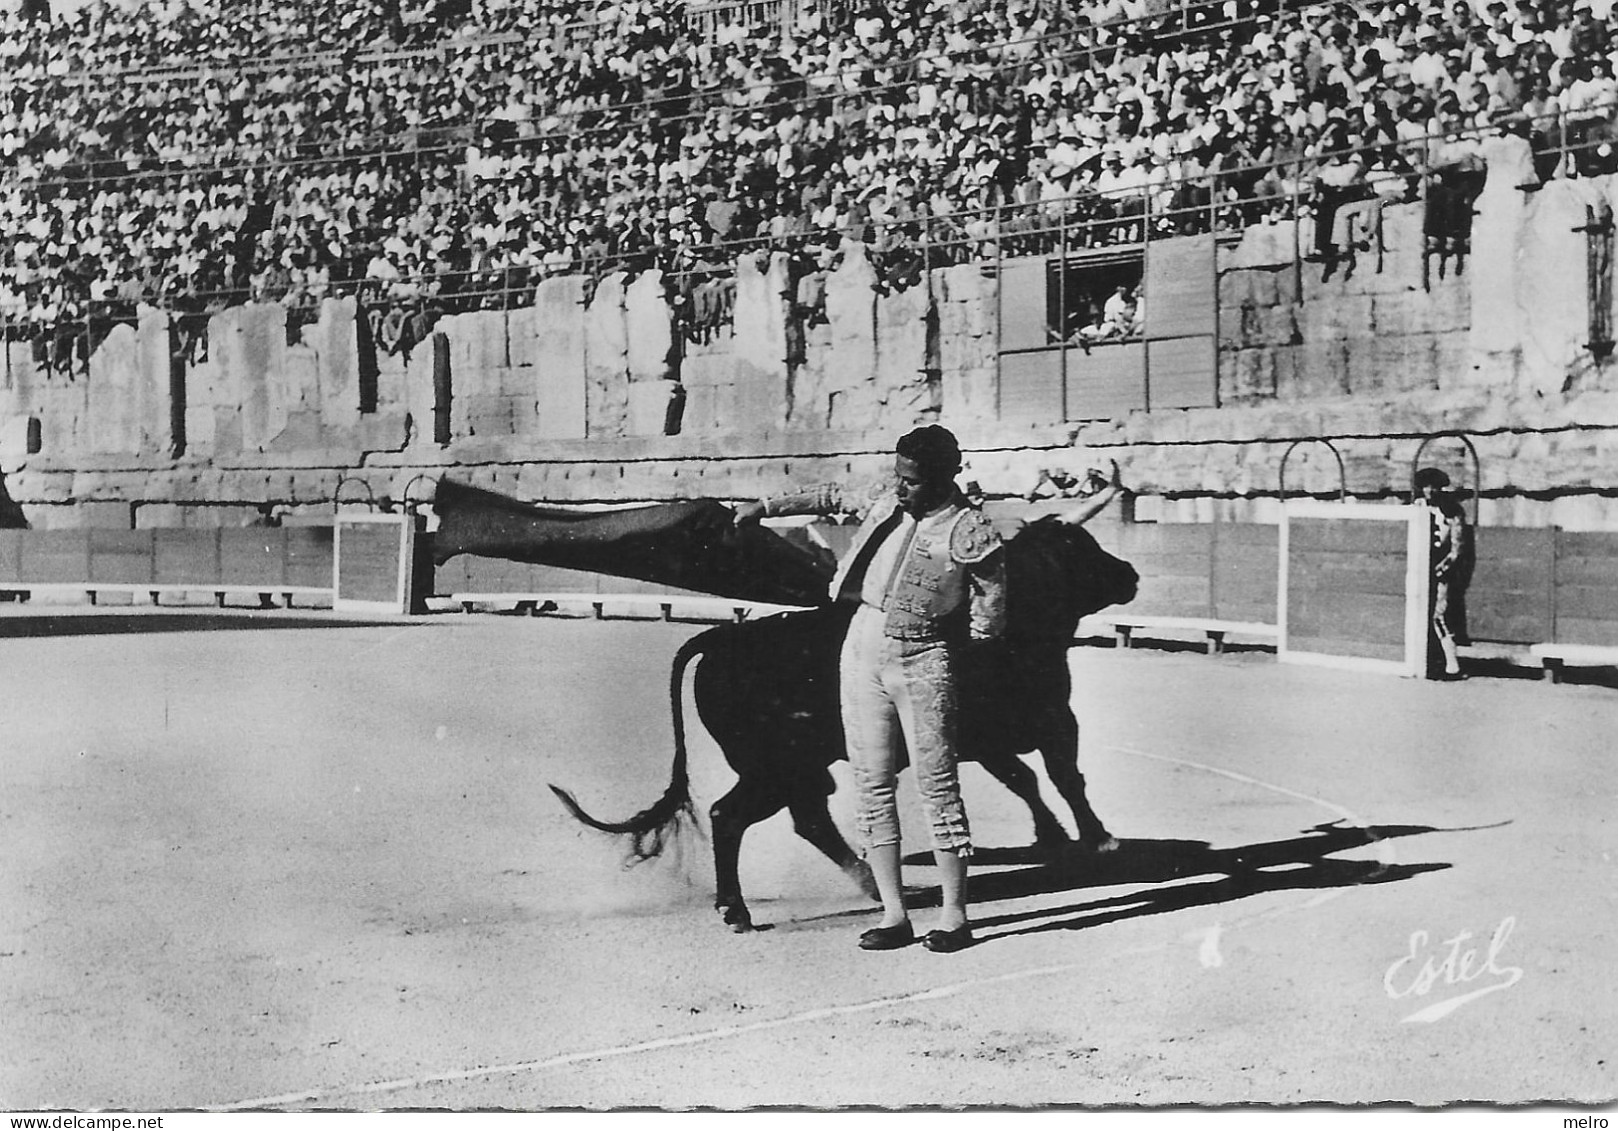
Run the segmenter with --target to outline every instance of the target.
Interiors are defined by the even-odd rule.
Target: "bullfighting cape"
[[[444,479],[438,485],[433,507],[441,522],[433,537],[433,558],[438,565],[461,553],[595,572],[672,586],[728,598],[811,607],[827,603],[827,587],[835,566],[829,554],[819,555],[757,525],[735,528],[730,509],[714,499],[699,499],[602,512],[582,512],[540,507],[489,491]]]

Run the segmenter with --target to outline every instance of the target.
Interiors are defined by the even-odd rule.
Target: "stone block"
[[[780,255],[772,257],[762,270],[754,256],[741,256],[736,263],[733,349],[735,394],[735,426],[746,429],[771,430],[782,427],[790,409],[790,381],[787,361],[785,293],[787,289],[787,260]]]
[[[940,379],[941,419],[948,426],[964,426],[994,419],[997,407],[997,369],[991,359],[990,363],[960,370],[945,368]]]
[[[772,409],[767,406],[761,406],[767,420],[770,415],[779,415],[781,427],[792,430],[819,429],[826,427],[825,418],[828,384],[822,366],[829,355],[826,351],[817,351],[811,355],[810,361],[794,370],[791,397],[787,402]],[[745,366],[738,364],[738,388],[739,408],[744,420],[752,420],[747,377]]]
[[[506,336],[509,364],[515,368],[535,367],[541,363],[539,350],[541,310],[536,298],[536,305],[515,308],[505,312],[506,324]]]
[[[353,396],[337,397],[316,397],[315,390],[325,393],[326,385],[322,359],[314,350],[304,347],[287,348],[282,354],[280,364],[286,378],[277,394],[286,396],[289,403],[313,411],[318,405],[323,420],[334,429],[349,426],[356,422],[359,416],[358,389],[357,384],[347,389]]]
[[[624,312],[624,275],[615,272],[601,280],[586,310],[584,355],[586,384],[586,434],[591,437],[608,438],[625,434],[629,404],[627,321]]]
[[[847,374],[838,386],[870,379],[877,363],[875,272],[866,258],[862,245],[844,242],[842,263],[828,276],[826,304],[829,327],[832,337],[824,369],[829,374]]]
[[[784,296],[788,288],[788,271],[786,258],[777,254],[761,268],[755,256],[741,256],[735,263],[735,292],[732,322],[735,354],[759,372],[784,374],[786,365],[786,308]]]
[[[1588,250],[1586,235],[1571,229],[1587,224],[1588,209],[1599,203],[1600,194],[1580,181],[1579,191],[1555,189],[1566,182],[1554,182],[1534,195],[1515,260],[1515,322],[1519,328],[1522,365],[1519,377],[1527,394],[1545,396],[1560,396],[1568,374],[1586,360],[1590,331],[1586,271],[1581,269]],[[1510,343],[1473,323],[1473,347],[1496,348]],[[1474,298],[1474,318],[1484,313]],[[1474,295],[1482,284],[1474,280]]]
[[[165,407],[166,395],[161,396],[143,372],[136,328],[125,323],[114,327],[89,360],[89,378],[85,388],[88,438],[91,450],[98,453],[140,453],[145,447],[145,437],[160,430],[157,415]]]
[[[1348,392],[1360,399],[1378,398],[1385,394],[1388,384],[1387,374],[1390,367],[1396,367],[1400,362],[1403,337],[1382,339],[1368,338],[1345,342]]]
[[[1255,343],[1258,309],[1250,302],[1237,305],[1221,306],[1218,322],[1218,346],[1222,349],[1240,349]]]
[[[737,406],[736,399],[736,380],[737,364],[734,357],[719,355],[686,357],[681,370],[681,380],[687,395],[681,433],[719,431],[736,427]]]
[[[317,404],[335,421],[347,420],[357,413],[359,382],[359,353],[356,320],[361,314],[356,300],[351,297],[322,300],[319,317],[315,325],[303,328],[303,346],[317,361],[316,379],[311,385],[295,385],[298,399]],[[277,343],[283,357],[291,348],[286,346],[285,311],[276,304],[265,304],[264,312],[255,319],[255,327],[267,342]]]
[[[1286,220],[1255,224],[1244,229],[1240,243],[1226,254],[1225,262],[1232,268],[1249,268],[1289,264],[1293,262],[1299,236],[1295,220]]]
[[[1422,261],[1425,239],[1423,232],[1424,206],[1417,202],[1386,206],[1383,211],[1380,274],[1387,284],[1378,290],[1384,293],[1412,285],[1420,285],[1423,269]],[[1374,270],[1376,262],[1373,248],[1364,261]]]
[[[541,439],[580,439],[585,438],[587,385],[585,366],[586,313],[583,301],[584,280],[575,276],[545,279],[536,287],[531,342],[532,366],[515,374],[519,388],[534,406],[531,422],[517,421],[522,434]]]
[[[1300,306],[1290,303],[1277,303],[1257,309],[1254,328],[1248,344],[1276,346],[1294,344],[1302,340],[1302,334],[1298,323]]]
[[[1560,251],[1564,240],[1578,238],[1565,230],[1582,222],[1582,207],[1571,181],[1553,181],[1528,198],[1504,174],[1510,170],[1492,168],[1478,201],[1471,236],[1471,255],[1466,265],[1470,283],[1474,347],[1489,353],[1514,349],[1524,334],[1526,313],[1519,305],[1525,295],[1519,284],[1518,259],[1535,237],[1550,235]],[[1530,232],[1531,218],[1554,217],[1562,233]]]
[[[1471,337],[1466,331],[1452,331],[1432,335],[1432,365],[1438,389],[1445,391],[1455,391],[1475,387],[1479,374],[1471,346]]]
[[[876,304],[874,381],[884,389],[890,404],[912,404],[933,398],[930,372],[936,363],[936,342],[931,340],[930,332],[935,324],[930,289],[923,284],[906,290],[878,297]]]
[[[1219,399],[1221,404],[1238,404],[1275,398],[1277,391],[1276,349],[1260,347],[1226,352],[1220,354]]]
[[[1253,293],[1255,270],[1227,270],[1220,271],[1217,277],[1217,301],[1222,310],[1234,309],[1253,302],[1255,297]]]
[[[510,353],[508,341],[508,325],[506,313],[500,310],[480,310],[457,316],[456,325],[459,335],[452,335],[452,354],[461,368],[471,367],[478,372],[506,369],[510,364]]]
[[[699,433],[724,431],[733,427],[732,421],[737,418],[737,393],[734,385],[706,385],[702,386],[686,386],[686,399],[681,428],[682,433]]]
[[[1343,396],[1348,392],[1347,377],[1347,344],[1342,340],[1306,340],[1301,345],[1276,349],[1277,398],[1286,401],[1305,401]]]
[[[882,417],[882,407],[873,384],[840,387],[829,392],[826,401],[826,427],[831,430],[854,431],[866,428]]]
[[[1282,276],[1292,277],[1292,272],[1263,269],[1249,272],[1251,301],[1260,308],[1267,308],[1275,306],[1283,302],[1281,280]]]
[[[940,409],[937,386],[926,382],[917,382],[911,384],[887,388],[882,395],[883,412],[878,425],[893,431],[902,431],[937,420]],[[866,428],[872,427],[867,421]]]
[[[1399,372],[1403,380],[1393,391],[1404,393],[1430,393],[1440,389],[1440,380],[1436,345],[1439,335],[1431,333],[1410,334],[1404,339],[1403,366]]]
[[[1375,334],[1373,309],[1374,297],[1366,294],[1346,293],[1331,297],[1324,297],[1298,305],[1299,329],[1303,339],[1308,340],[1315,335],[1311,333],[1311,327],[1317,327],[1324,331],[1318,337],[1352,339],[1370,337]],[[1306,319],[1312,320],[1309,326],[1304,325]]]
[[[483,393],[456,397],[456,408],[464,412],[463,427],[456,428],[456,434],[460,436],[498,439],[515,435],[515,413],[512,399],[503,395]]]
[[[627,434],[634,436],[660,436],[674,434],[675,430],[672,426],[675,422],[672,415],[684,397],[684,392],[679,383],[671,380],[640,380],[630,384],[627,391],[628,407]]]
[[[1432,335],[1394,335],[1390,334],[1348,343],[1348,389],[1355,397],[1378,397],[1416,390],[1436,388],[1436,377],[1432,369]]]
[[[973,262],[937,269],[931,274],[940,295],[939,301],[946,310],[941,313],[941,323],[949,326],[948,334],[977,338],[992,336],[997,322],[998,281],[986,276],[982,267]]]
[[[665,293],[665,277],[660,270],[646,270],[637,275],[624,291],[624,317],[627,336],[625,355],[630,382],[671,380],[670,361],[674,344],[673,312]]]

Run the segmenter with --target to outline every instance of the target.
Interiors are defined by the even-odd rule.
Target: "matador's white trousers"
[[[960,793],[957,771],[956,725],[957,705],[952,646],[942,642],[926,643],[890,639],[884,634],[885,613],[862,603],[852,619],[842,650],[840,665],[841,710],[847,747],[858,796],[857,827],[865,850],[901,843],[895,789],[903,751],[908,750],[921,803],[929,824],[933,846],[965,856],[971,853],[970,831]]]

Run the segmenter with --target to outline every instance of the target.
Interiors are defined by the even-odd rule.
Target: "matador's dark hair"
[[[896,446],[896,455],[912,460],[923,468],[927,473],[941,478],[952,477],[960,471],[962,465],[960,450],[955,436],[947,429],[938,425],[929,425],[915,429],[901,437]]]

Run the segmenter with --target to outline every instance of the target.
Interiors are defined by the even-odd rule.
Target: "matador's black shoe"
[[[968,924],[952,930],[934,930],[927,933],[922,940],[923,947],[931,951],[941,953],[951,953],[963,950],[973,945],[975,940]]]
[[[916,940],[912,924],[908,920],[893,926],[872,928],[862,933],[858,944],[861,949],[878,951],[898,949],[909,945]]]

